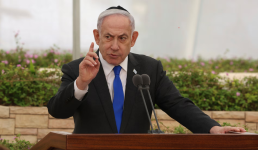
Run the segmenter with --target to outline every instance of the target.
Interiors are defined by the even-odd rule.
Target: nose
[[[114,50],[119,50],[118,41],[117,39],[114,39],[112,43],[111,49]]]

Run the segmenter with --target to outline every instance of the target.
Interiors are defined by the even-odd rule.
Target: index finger
[[[92,42],[89,49],[90,52],[93,52],[94,48],[94,43]]]
[[[229,131],[234,132],[245,132],[245,129],[240,127],[232,127],[228,128],[228,131],[226,132],[231,132]]]

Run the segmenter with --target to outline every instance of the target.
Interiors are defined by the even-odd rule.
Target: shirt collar
[[[99,55],[100,61],[102,64],[105,75],[105,76],[109,75],[111,71],[112,71],[115,66],[111,64],[110,64],[105,60],[104,60],[100,51],[99,50]],[[128,55],[124,60],[124,61],[120,63],[120,67],[121,66],[123,70],[127,72],[128,60]]]

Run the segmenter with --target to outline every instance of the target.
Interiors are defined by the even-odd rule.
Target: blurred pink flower
[[[183,67],[180,65],[177,66],[181,69]]]
[[[36,55],[35,53],[34,58],[37,59],[38,57],[37,53]]]
[[[194,61],[196,60],[192,59],[192,63],[196,62]]]
[[[32,54],[28,56],[31,58],[33,58],[33,54]]]
[[[20,62],[21,62],[21,59],[17,60]]]
[[[15,34],[15,38],[19,35],[19,31]]]
[[[199,63],[203,66],[206,64],[203,62]]]
[[[187,65],[183,65],[186,67],[187,67]]]
[[[252,57],[247,58],[250,60],[252,60]]]
[[[240,93],[238,92],[237,91],[236,96],[240,96]]]
[[[60,52],[54,52],[54,54],[59,55],[60,55]]]
[[[202,99],[205,101],[206,101],[206,99]]]
[[[249,68],[249,71],[254,71],[254,69],[253,68]]]
[[[170,62],[170,59],[168,57],[164,57],[164,59],[168,62]]]
[[[218,69],[220,67],[217,66],[214,68]]]
[[[52,49],[51,48],[50,53],[54,53],[54,50]]]
[[[2,70],[2,74],[6,73],[4,72],[6,71]]]
[[[228,76],[228,73],[225,74]]]
[[[23,69],[24,69],[24,67],[20,67]]]
[[[212,70],[212,74],[215,74],[217,72],[213,71]]]
[[[6,50],[6,54],[9,54],[11,52],[7,51]]]
[[[4,139],[0,138],[0,141]]]
[[[54,62],[57,63],[58,61],[58,59],[55,59]]]
[[[247,70],[243,71],[246,72],[247,72]]]
[[[5,64],[6,64],[7,66],[8,62],[7,60],[1,62]]]
[[[36,63],[35,62],[32,58],[32,63]]]
[[[17,64],[17,67],[21,67],[21,64]]]
[[[12,138],[14,139],[18,138],[16,137]]]
[[[27,59],[25,60],[27,64],[30,64],[30,60]]]
[[[231,60],[230,65],[233,65],[233,61],[232,62]]]
[[[212,61],[210,59],[209,64],[212,64]]]
[[[43,56],[46,57],[47,55],[48,54],[44,53]]]

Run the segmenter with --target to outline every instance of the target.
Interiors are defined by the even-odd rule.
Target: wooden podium
[[[248,132],[236,134],[230,133],[232,134],[74,134],[63,132],[51,132],[44,137],[41,141],[31,148],[31,150],[75,150],[98,149],[161,149],[196,150],[247,150],[258,150],[258,134],[248,133]]]

